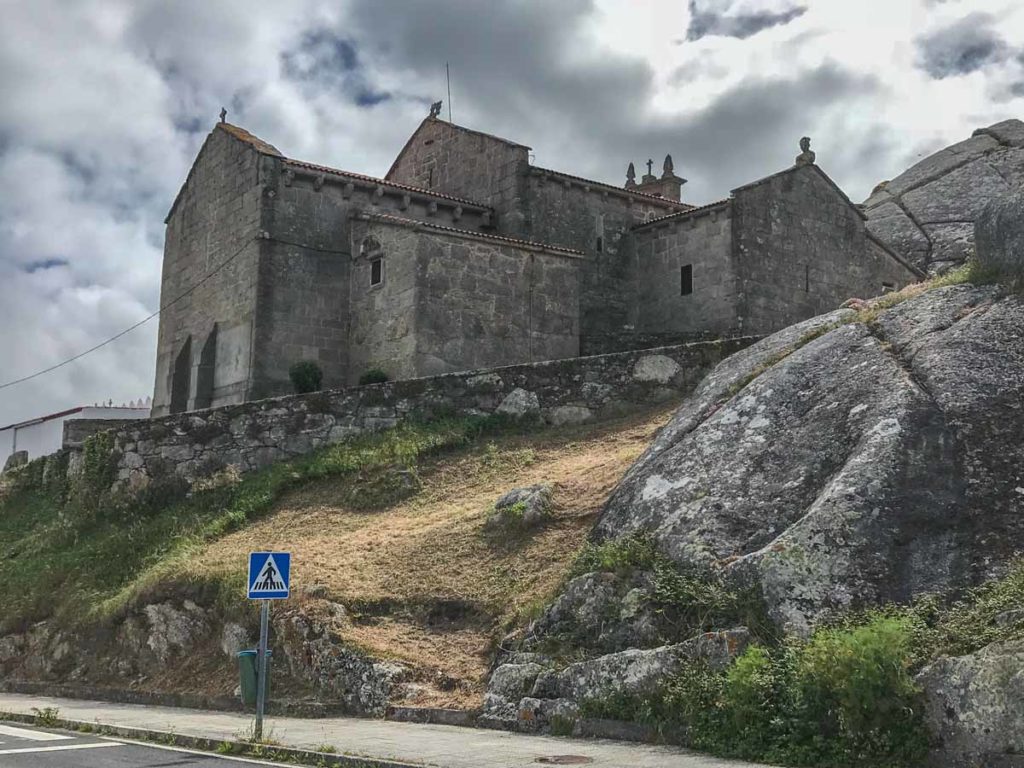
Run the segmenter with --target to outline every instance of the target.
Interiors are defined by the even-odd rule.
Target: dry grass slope
[[[674,409],[667,406],[655,411],[601,424],[498,437],[474,448],[429,460],[420,469],[421,490],[406,501],[378,511],[355,510],[338,501],[345,496],[344,479],[323,480],[287,494],[267,516],[206,546],[188,560],[186,579],[237,578],[245,566],[246,552],[263,548],[292,551],[295,563],[292,608],[327,616],[327,600],[346,606],[346,618],[333,620],[339,636],[375,656],[396,659],[411,666],[419,683],[409,704],[458,707],[478,705],[491,655],[503,632],[556,593],[607,495]],[[484,521],[495,500],[509,488],[543,482],[555,485],[553,520],[537,532],[519,537],[496,538],[484,532]],[[316,584],[328,598],[309,597],[305,591]]]

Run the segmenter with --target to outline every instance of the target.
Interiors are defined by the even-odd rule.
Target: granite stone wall
[[[636,268],[638,287],[636,328],[639,333],[704,332],[725,336],[737,333],[738,278],[732,255],[732,235],[731,202],[727,201],[712,208],[682,214],[643,227],[635,232]],[[682,272],[688,266],[692,292],[683,295]]]
[[[205,282],[160,313],[153,411],[158,416],[171,412],[173,389],[176,409],[214,406],[244,400],[248,392],[249,341],[254,312],[260,242],[257,237],[260,227],[259,153],[223,130],[214,130],[205,142],[167,220],[160,303],[167,304],[213,273]],[[237,343],[242,348],[223,348]],[[233,365],[240,357],[244,365]]]
[[[580,254],[466,232],[457,232],[390,218],[367,215],[353,225],[357,240],[374,243],[374,252],[355,257],[352,289],[353,327],[350,354],[353,372],[380,367],[394,379],[577,356],[579,348],[578,310]],[[380,285],[369,286],[370,258],[383,258],[383,279]]]
[[[264,233],[260,262],[254,349],[252,399],[275,396],[292,391],[287,369],[298,360],[312,360],[322,367],[325,387],[339,387],[354,383],[366,362],[358,353],[350,360],[350,336],[363,337],[366,326],[381,322],[376,316],[360,316],[359,311],[376,309],[366,298],[369,276],[352,272],[368,266],[368,261],[359,258],[363,239],[353,240],[351,218],[358,212],[380,213],[473,230],[488,228],[489,208],[407,191],[396,187],[270,156],[262,158],[263,198],[262,228]],[[392,375],[413,375],[412,367]]]
[[[608,416],[684,395],[720,360],[754,342],[754,337],[523,365],[263,400],[133,423],[113,432],[118,488],[141,488],[154,479],[176,478],[190,482],[233,465],[248,473],[360,433],[392,427],[411,416],[504,414],[514,417],[536,417],[555,425],[577,423]]]
[[[740,277],[741,300],[739,313],[744,333],[768,334],[804,319],[830,311],[851,297],[870,297],[918,281],[915,271],[868,240],[863,216],[815,166],[799,166],[733,192],[733,260]]]
[[[418,231],[405,227],[393,227],[356,220],[352,222],[355,245],[351,259],[353,277],[350,287],[350,304],[352,311],[348,353],[350,374],[346,385],[354,385],[361,374],[370,369],[382,369],[393,381],[417,376],[415,360],[416,271]],[[376,285],[371,284],[372,259],[382,259],[382,281]]]
[[[585,337],[635,330],[636,312],[636,292],[634,254],[629,235],[633,226],[677,210],[680,206],[632,194],[541,169],[531,169],[525,214],[529,239],[579,250],[587,255],[582,267],[580,302],[580,328]]]
[[[529,148],[504,139],[461,127],[439,119],[427,118],[409,140],[387,175],[389,180],[467,198],[493,207],[502,232],[514,237],[525,236],[520,209],[525,190]]]
[[[643,350],[657,347],[682,345],[727,338],[717,333],[709,332],[685,332],[645,333],[629,330],[615,333],[587,335],[580,336],[580,356],[589,356],[636,350]]]

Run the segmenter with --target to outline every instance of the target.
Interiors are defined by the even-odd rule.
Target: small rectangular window
[[[596,252],[602,252],[603,248],[603,239],[600,235],[596,239]]]
[[[809,265],[805,265],[805,292],[809,292],[810,284]]]
[[[372,260],[371,261],[371,277],[370,281],[371,287],[382,283],[383,258],[377,258]]]
[[[693,274],[692,265],[686,265],[681,267],[680,274],[680,295],[689,295],[693,293]]]
[[[886,293],[892,292],[896,289],[894,283],[888,282],[882,282],[882,290],[883,294]]]

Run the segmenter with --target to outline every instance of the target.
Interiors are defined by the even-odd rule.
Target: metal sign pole
[[[262,741],[263,733],[263,724],[266,690],[267,654],[269,627],[269,612],[270,600],[262,600],[260,624],[260,636],[257,662],[258,666],[257,687],[256,715],[254,731],[254,739],[257,743]]]

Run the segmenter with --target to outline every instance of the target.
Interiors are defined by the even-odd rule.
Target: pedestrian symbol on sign
[[[248,589],[248,598],[253,599],[283,599],[289,597],[290,553],[285,553],[258,552],[250,554]]]

